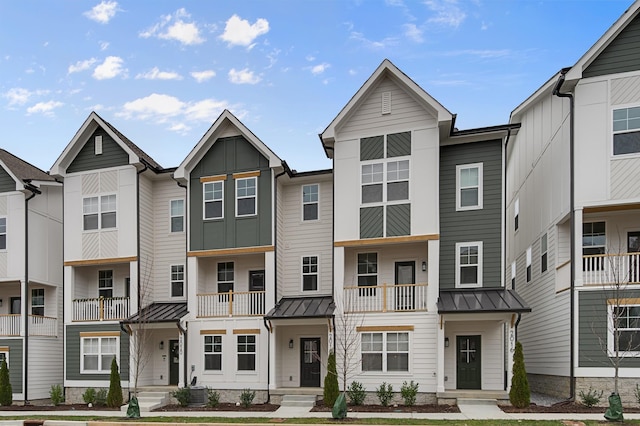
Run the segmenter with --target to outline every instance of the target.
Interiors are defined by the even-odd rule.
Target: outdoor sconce
[[[2,307],[3,301],[4,300],[0,299],[0,307]]]
[[[444,341],[444,345],[445,347],[449,347],[449,338],[447,337],[445,337]]]
[[[162,350],[164,349],[164,341],[161,341],[159,344],[159,349]]]
[[[294,343],[293,339],[290,339],[289,342],[289,348],[292,349],[294,348]]]
[[[426,261],[423,261],[421,265],[422,269],[422,271],[426,271],[427,270],[427,266]]]

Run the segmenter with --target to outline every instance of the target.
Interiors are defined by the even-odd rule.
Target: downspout
[[[25,183],[24,188],[30,191],[31,195],[25,199],[25,258],[24,262],[25,268],[24,279],[25,283],[23,291],[24,311],[24,357],[23,355],[24,363],[24,383],[23,387],[24,405],[30,405],[28,399],[28,354],[29,318],[28,312],[29,278],[29,238],[28,223],[29,225],[28,214],[29,213],[28,206],[29,201],[38,194],[41,194],[41,191],[29,183]]]
[[[561,93],[560,91],[565,80],[565,75],[572,68],[568,67],[561,70],[558,80],[553,90],[553,95],[563,98],[569,98],[570,103],[569,118],[569,127],[570,183],[570,222],[571,226],[570,233],[570,333],[570,391],[569,400],[575,400],[575,386],[574,361],[575,345],[574,341],[575,333],[574,319],[575,311],[575,267],[576,263],[575,254],[575,196],[574,173],[574,118],[575,112],[574,97],[572,93]]]
[[[188,187],[176,180],[178,186],[185,189],[184,217],[185,241],[185,257],[188,252],[188,229],[189,231],[188,222],[187,208],[188,204]],[[187,337],[186,330],[181,327],[178,321],[178,328],[183,335],[183,356],[185,361],[183,364],[183,376],[185,380],[184,384],[186,388],[188,372],[189,374],[187,361],[188,360],[187,353]],[[188,269],[186,260],[185,258],[184,277],[184,286],[185,284],[184,294],[188,294],[188,289],[187,285],[188,281]]]
[[[266,403],[269,404],[270,402],[270,358],[271,357],[267,356],[267,396]],[[267,323],[267,319],[263,317],[263,321],[265,328],[267,331],[267,351],[268,355],[270,353],[271,339],[271,330],[268,324]]]
[[[65,303],[64,291],[65,275],[65,268],[63,265],[62,274],[62,288],[57,290],[62,292],[62,315],[63,325],[62,329],[63,343],[63,360],[65,360],[63,363],[63,383],[66,376],[66,357],[65,359],[66,351],[66,327],[64,323]],[[62,192],[61,198],[62,206],[62,219],[61,223],[62,229],[62,244],[63,252],[62,257],[64,266],[64,222],[64,208],[65,204],[64,189],[64,183],[57,178],[54,178],[55,181],[61,184],[62,188],[61,192]],[[63,395],[66,400],[66,387],[62,386]]]
[[[320,137],[325,152],[329,150],[333,151],[334,155],[332,157],[332,197],[333,201],[332,224],[332,242],[336,241],[335,240],[335,208],[336,204],[335,199],[335,172],[334,174],[335,166],[335,153],[334,148],[326,145],[324,143],[321,136]],[[332,270],[331,277],[332,278],[331,295],[335,306],[335,270],[334,272],[335,264],[335,246],[336,245],[332,244],[332,262],[331,266]],[[333,353],[336,354],[336,339],[335,314],[332,315],[333,329]]]

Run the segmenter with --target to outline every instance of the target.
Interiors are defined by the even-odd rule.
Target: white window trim
[[[541,266],[540,268],[541,274],[546,273],[549,269],[549,265],[548,244],[548,233],[544,233],[541,237],[540,240],[540,258]],[[543,263],[543,258],[546,254],[546,267],[544,270],[542,269]],[[544,251],[543,252],[542,242],[544,241],[546,247],[544,247]]]
[[[185,232],[185,211],[186,209],[185,200],[181,198],[177,199],[171,199],[169,202],[169,234],[179,234]],[[173,218],[182,216],[182,231],[173,231],[172,226]],[[182,215],[173,215],[172,204],[176,201],[182,201]]]
[[[360,207],[370,207],[388,205],[406,204],[411,202],[411,180],[412,167],[411,156],[399,156],[397,157],[383,158],[370,160],[360,161],[359,177],[360,179]],[[409,179],[388,180],[388,163],[407,161],[409,162]],[[362,179],[363,175],[362,171],[362,167],[368,165],[372,165],[374,164],[382,164],[382,179],[380,182],[370,183],[363,183]],[[406,199],[388,201],[388,183],[405,182],[406,180],[408,187],[408,198]],[[382,185],[382,201],[376,202],[364,203],[362,197],[362,188],[365,186],[370,186],[373,185]],[[384,148],[386,153],[386,134],[385,136]],[[386,226],[386,219],[385,221],[385,228]]]
[[[43,316],[44,316],[46,300],[46,293],[44,288],[33,288],[31,289],[30,302],[31,306],[30,315],[33,315],[33,308],[35,307],[39,308],[41,307],[43,311]],[[40,305],[34,305],[33,300],[33,294],[34,290],[42,290],[42,304]]]
[[[300,189],[301,193],[301,221],[304,223],[312,222],[316,222],[320,221],[320,183],[311,183],[309,184],[303,184]],[[313,202],[304,202],[304,187],[308,186],[317,186],[317,194],[318,200]],[[305,206],[311,204],[317,204],[317,219],[304,219],[304,210]]]
[[[412,332],[407,330],[408,331],[368,331],[359,333],[360,359],[360,374],[368,375],[393,374],[408,374],[412,373]],[[408,360],[407,371],[389,371],[387,362],[388,356],[387,346],[388,336],[389,333],[400,334],[407,334],[408,348],[407,352],[408,356]],[[362,370],[362,357],[363,353],[362,348],[362,334],[382,334],[382,370]],[[393,353],[405,353],[403,352],[390,352]],[[365,352],[368,353],[378,353],[376,352]]]
[[[627,303],[626,304],[624,300],[620,300],[619,303],[611,303],[608,300],[607,307],[607,349],[609,357],[615,357],[614,336],[613,315],[613,311],[615,307],[633,306],[640,306],[640,304],[634,303]],[[622,357],[640,357],[640,346],[639,350],[633,351],[619,351],[618,355]],[[640,334],[640,328],[636,329],[624,329],[627,330],[637,330],[636,333]]]
[[[5,248],[1,249],[0,248],[0,252],[6,252],[8,248],[8,228],[9,230],[8,222],[8,218],[6,215],[2,215],[0,218],[5,220],[5,231],[4,233],[0,233],[0,235],[4,234],[5,236]]]
[[[80,338],[81,342],[80,349],[80,374],[105,374],[110,373],[111,363],[107,366],[101,366],[101,356],[102,358],[101,347],[102,339],[116,339],[116,353],[115,355],[118,366],[121,366],[120,361],[120,336],[89,336]],[[84,367],[84,356],[85,354],[84,349],[85,339],[98,339],[98,362],[102,369],[94,370],[86,370]]]
[[[118,216],[118,197],[117,193],[105,193],[82,196],[81,210],[82,224],[82,228],[83,232],[88,233],[104,231],[114,231],[118,229],[119,220]],[[84,230],[84,219],[85,215],[84,208],[84,199],[97,198],[98,200],[97,209],[98,225],[96,229]],[[108,228],[102,228],[102,213],[108,213],[113,211],[115,214],[115,218],[116,226]],[[102,211],[102,197],[115,196],[115,209],[113,210]]]
[[[257,176],[250,176],[252,177],[240,178],[235,178],[235,215],[240,218],[245,217],[253,217],[258,215],[258,181]],[[247,196],[239,197],[238,194],[238,183],[241,181],[247,181],[252,179],[255,183],[255,195],[251,196]],[[247,199],[252,197],[254,200],[254,213],[250,214],[244,214],[242,215],[238,214],[238,201],[241,199]]]
[[[516,261],[513,261],[511,265],[511,279],[513,284],[515,284],[516,280],[516,271],[517,273],[516,265]]]
[[[362,251],[356,253],[355,258],[355,269],[356,281],[355,286],[365,288],[372,287],[378,287],[379,283],[380,257],[380,253],[376,251]],[[376,274],[358,274],[358,256],[361,254],[376,254]],[[360,286],[357,279],[361,276],[376,276],[376,286]]]
[[[528,247],[526,250],[526,269],[525,269],[527,277],[526,282],[530,282],[533,280],[532,261],[532,247]]]
[[[99,155],[103,154],[103,140],[102,135],[96,135],[94,139],[94,153],[95,155]]]
[[[220,283],[226,284],[230,283],[234,292],[236,287],[236,278],[237,274],[236,263],[234,260],[221,260],[216,263],[215,278],[216,276],[216,293],[223,294],[228,294],[226,293],[219,293],[219,287]],[[218,275],[219,269],[221,264],[226,264],[230,262],[233,266],[233,281],[219,281]]]
[[[513,224],[514,228],[514,232],[516,232],[520,229],[519,218],[519,198],[516,198],[514,202],[514,220]],[[515,225],[515,221],[517,217],[518,221],[518,226],[516,229]]]
[[[184,264],[173,264],[169,266],[170,280],[169,294],[172,299],[182,299],[186,297],[186,293],[185,276],[186,275],[185,270],[186,269]],[[173,283],[182,282],[182,289],[183,296],[173,296]],[[183,280],[173,280],[173,267],[182,267],[182,272]]]
[[[473,163],[468,164],[456,165],[456,211],[461,211],[478,210],[483,209],[483,162]],[[462,170],[472,169],[477,167],[478,171],[478,204],[473,206],[467,206],[465,207],[461,206],[461,189],[460,174]]]
[[[456,269],[455,274],[455,284],[457,288],[477,288],[482,287],[483,283],[483,241],[476,241],[474,242],[460,242],[456,243],[455,248],[455,265]],[[461,284],[460,281],[460,248],[464,246],[472,246],[475,245],[478,247],[477,284]]]
[[[640,107],[640,104],[626,104],[622,105],[617,105],[611,108],[610,113],[610,123],[609,121],[610,129],[611,140],[610,147],[610,154],[612,159],[619,159],[639,157],[640,156],[640,152],[636,152],[624,154],[614,154],[614,135],[618,134],[622,134],[634,132],[640,132],[640,128],[636,129],[620,131],[614,131],[613,126],[614,118],[613,120],[614,111],[633,108]]]
[[[204,221],[219,220],[224,219],[225,207],[225,180],[217,180],[219,181],[204,182],[202,185],[202,217]],[[213,200],[205,200],[205,189],[207,185],[213,185],[218,183],[222,186],[221,197],[220,201],[221,201],[221,217],[214,217],[206,218],[206,203],[211,202],[215,202],[219,201],[215,199]]]
[[[303,294],[316,293],[320,291],[320,256],[316,254],[310,255],[304,255],[300,257],[301,285],[300,290]],[[317,272],[315,274],[311,273],[304,273],[304,257],[315,257],[316,259]],[[316,290],[304,290],[304,277],[307,275],[316,275],[316,282],[317,286]]]
[[[223,334],[204,334],[202,337],[203,348],[202,352],[203,356],[202,361],[202,370],[203,374],[212,375],[220,375],[224,374],[224,355],[225,339]],[[206,363],[206,355],[210,353],[213,354],[219,354],[215,352],[206,352],[205,349],[206,345],[205,340],[206,337],[212,337],[214,338],[219,336],[221,339],[221,350],[220,354],[221,360],[221,370],[205,369]],[[213,342],[212,345],[216,345]]]
[[[116,297],[114,296],[115,284],[115,277],[114,270],[112,269],[98,269],[97,286],[97,296],[99,299],[100,295],[100,291],[102,290],[111,289],[112,295],[112,297]],[[100,272],[102,272],[103,271],[110,271],[111,273],[111,287],[100,287]]]
[[[245,375],[257,375],[259,370],[259,334],[246,333],[244,334],[237,334],[234,340],[235,348],[235,364],[236,374]],[[238,336],[255,336],[255,352],[238,352]],[[238,356],[241,354],[249,354],[254,353],[254,370],[239,370]]]

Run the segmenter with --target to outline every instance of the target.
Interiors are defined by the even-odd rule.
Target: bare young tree
[[[341,383],[342,393],[346,392],[349,380],[356,376],[360,371],[361,360],[360,355],[360,337],[358,329],[364,323],[364,316],[356,312],[352,312],[349,306],[344,303],[342,297],[336,301],[335,329],[334,333],[336,356],[337,375]]]

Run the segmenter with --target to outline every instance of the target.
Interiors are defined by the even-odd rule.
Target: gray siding
[[[15,191],[16,189],[16,183],[10,175],[2,168],[0,168],[0,193]]]
[[[483,287],[501,287],[501,217],[502,201],[501,197],[502,185],[502,148],[500,139],[466,144],[441,147],[440,156],[440,289],[455,289],[455,243],[461,242],[483,241]],[[456,211],[456,166],[459,165],[483,162],[483,208],[478,210]]]
[[[390,205],[386,206],[386,222],[387,220],[386,229],[386,236],[389,237],[409,235],[411,230],[411,204],[400,204],[398,205]]]
[[[102,128],[98,128],[86,142],[67,169],[67,172],[70,173],[93,170],[115,167],[129,164],[129,159],[128,155]],[[94,140],[97,135],[102,135],[102,154],[95,156],[94,144]]]
[[[376,159],[380,159],[384,157],[384,136],[375,136],[373,137],[362,138],[360,141],[360,160],[363,161]]]
[[[271,172],[268,161],[253,145],[240,136],[219,138],[192,171],[190,177],[190,233],[190,250],[200,250],[271,245],[272,239]],[[257,179],[258,191],[257,216],[235,218],[235,182],[231,174],[258,170],[262,173]],[[224,219],[203,221],[203,185],[200,181],[200,177],[212,176],[227,175],[227,179],[224,183]]]
[[[604,50],[587,68],[583,73],[584,78],[605,75],[640,70],[640,17],[636,17]]]
[[[80,352],[81,348],[80,341],[80,332],[120,331],[120,358],[119,369],[121,379],[126,381],[129,376],[129,336],[122,331],[119,324],[97,324],[95,325],[86,325],[82,326],[68,325],[66,329],[66,351],[65,355],[66,369],[66,380],[109,380],[109,371],[105,374],[80,374]]]
[[[360,208],[360,238],[374,238],[383,236],[383,206],[378,206],[374,207]]]
[[[387,158],[411,155],[411,132],[404,132],[400,133],[390,134],[387,137]]]
[[[578,367],[612,367],[610,360],[607,356],[606,352],[607,332],[607,299],[613,297],[613,290],[604,290],[600,291],[581,291],[578,296],[579,306],[578,318],[579,322],[579,326]],[[640,359],[636,358],[624,358],[619,366],[623,368],[628,367],[636,368],[640,367]],[[636,298],[640,297],[640,290],[630,291],[624,291],[623,298]],[[604,349],[599,342],[599,339],[603,340]]]
[[[5,347],[9,347],[9,361],[8,365],[11,385],[13,393],[21,393],[23,390],[23,338],[18,339],[0,339],[0,346]]]

